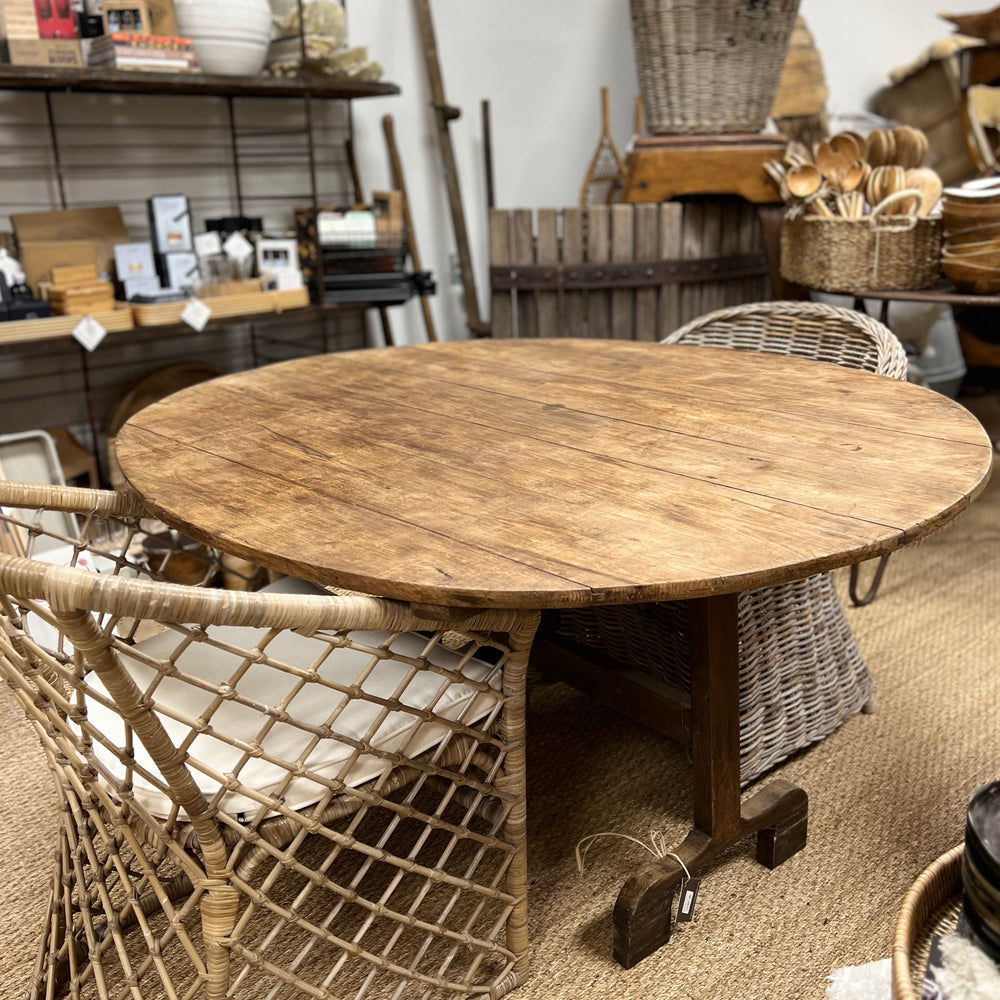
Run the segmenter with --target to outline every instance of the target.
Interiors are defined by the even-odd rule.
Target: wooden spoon
[[[919,190],[923,200],[918,212],[918,216],[927,216],[942,196],[942,183],[940,177],[933,169],[925,167],[917,167],[905,170],[904,187]]]
[[[903,168],[893,165],[881,165],[873,168],[867,183],[866,193],[869,203],[873,206],[880,204],[889,196],[897,191],[902,190],[905,185],[905,172]]]
[[[823,176],[818,168],[814,164],[803,163],[794,166],[788,170],[785,179],[786,186],[790,193],[799,198],[805,199],[816,193],[820,188],[823,182]]]
[[[856,159],[843,173],[841,177],[841,189],[845,192],[852,192],[856,190],[862,189],[870,173],[870,167],[868,163],[862,159]]]
[[[865,146],[864,142],[854,133],[848,132],[840,132],[831,137],[828,141],[829,147],[835,156],[845,164],[849,164],[863,157]]]
[[[873,167],[892,164],[895,156],[895,141],[892,131],[885,129],[876,129],[868,136],[867,147],[867,158]]]
[[[906,169],[916,168],[921,164],[926,151],[925,146],[925,136],[918,130],[909,126],[903,125],[895,127],[892,132],[895,148],[894,162]]]

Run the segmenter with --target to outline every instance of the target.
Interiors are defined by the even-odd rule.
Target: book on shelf
[[[88,67],[99,68],[184,72],[200,72],[192,40],[188,38],[177,36],[155,36],[129,32],[114,32],[95,39],[91,42],[88,54]]]

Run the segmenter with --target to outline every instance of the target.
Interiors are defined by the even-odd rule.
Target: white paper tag
[[[81,319],[72,332],[72,336],[89,351],[93,351],[103,340],[108,332],[92,315],[88,314]]]
[[[195,330],[199,332],[203,330],[211,316],[211,309],[202,301],[192,296],[188,301],[184,309],[181,314],[181,321],[187,324]]]
[[[254,252],[254,246],[240,232],[235,232],[228,237],[223,245],[223,249],[227,256],[234,261],[241,261]]]
[[[222,243],[220,235],[217,231],[209,231],[202,233],[194,234],[194,246],[196,254],[200,257],[212,256],[222,253]]]

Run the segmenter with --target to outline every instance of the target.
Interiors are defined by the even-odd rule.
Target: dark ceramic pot
[[[964,894],[963,909],[969,925],[980,945],[994,961],[1000,962],[1000,780],[983,784],[972,796],[967,813],[965,848],[962,873]]]

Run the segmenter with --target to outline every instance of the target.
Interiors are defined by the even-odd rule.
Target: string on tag
[[[628,835],[610,831],[605,831],[592,834],[583,838],[577,843],[575,852],[578,871],[582,876],[587,851],[594,841],[602,837],[615,837],[627,840],[640,846],[658,860],[668,857],[672,858],[680,864],[685,874],[685,878],[690,879],[690,873],[682,859],[676,854],[667,850],[664,833],[657,830],[651,830],[649,836],[649,843]]]

